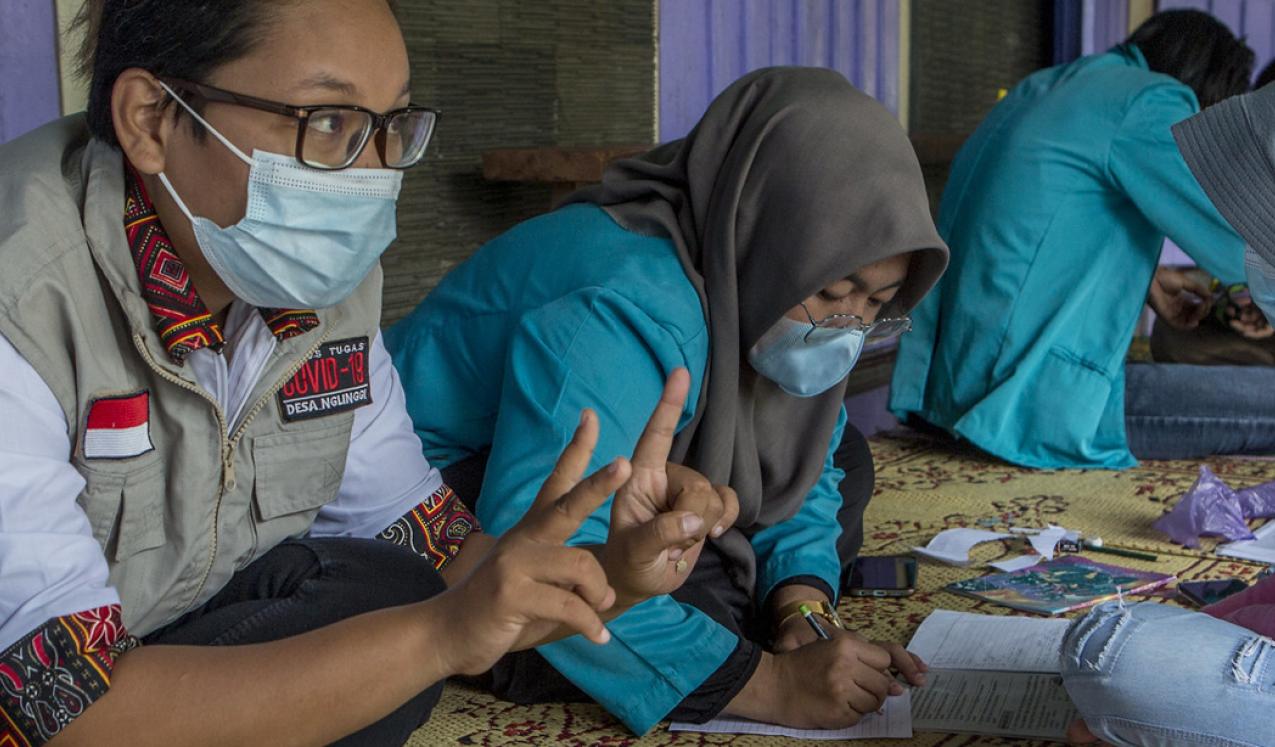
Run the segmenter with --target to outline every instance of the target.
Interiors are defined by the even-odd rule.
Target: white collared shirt
[[[108,563],[77,500],[86,483],[70,462],[72,447],[61,405],[33,367],[0,334],[0,421],[7,426],[0,429],[0,652],[52,618],[119,603],[118,593],[108,584]],[[379,333],[370,351],[372,403],[356,410],[342,483],[335,499],[321,509],[309,533],[313,536],[374,537],[442,485],[441,475],[427,463],[407,412],[402,387]],[[219,353],[200,348],[185,358],[197,382],[214,397],[228,417],[228,426],[234,430],[277,342],[259,313],[248,305],[237,303],[231,306],[225,327],[226,347]]]

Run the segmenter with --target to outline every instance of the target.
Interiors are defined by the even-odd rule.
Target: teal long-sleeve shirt
[[[1208,200],[1178,152],[1169,128],[1200,109],[1192,89],[1173,78],[1150,71],[1137,47],[1120,47],[1031,75],[998,104],[957,155],[941,204],[939,230],[951,249],[951,263],[940,284],[913,313],[914,331],[901,340],[889,406],[901,418],[913,413],[1011,462],[1037,468],[1081,467],[1126,468],[1136,463],[1127,446],[1124,419],[1124,363],[1167,234],[1209,272],[1228,282],[1243,282],[1243,243]]]
[[[440,468],[490,448],[483,486],[475,510],[486,531],[501,535],[522,517],[577,426],[582,408],[594,408],[600,419],[600,436],[590,469],[631,454],[668,376],[677,366],[689,369],[692,381],[679,429],[692,419],[709,357],[708,329],[699,299],[668,239],[629,233],[596,206],[577,204],[528,221],[492,241],[448,275],[419,307],[384,336],[406,391],[408,409],[429,461]],[[697,609],[666,596],[645,601],[610,623],[613,640],[602,647],[576,636],[541,647],[540,652],[568,678],[639,734],[648,730],[713,674],[741,643],[733,633]],[[836,590],[840,569],[837,551],[840,472],[831,461],[846,421],[843,409],[832,443],[816,446],[828,450],[824,472],[799,511],[785,522],[757,529],[750,540],[759,560],[756,598],[763,599],[781,580],[814,575]],[[606,541],[610,500],[582,525],[572,544]]]

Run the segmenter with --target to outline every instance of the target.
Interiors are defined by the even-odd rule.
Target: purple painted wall
[[[0,5],[0,144],[60,116],[60,96],[54,3],[50,0],[1,0]]]
[[[1083,9],[1081,54],[1085,55],[1105,51],[1124,40],[1128,35],[1128,0],[1084,0]]]
[[[757,68],[775,65],[821,66],[835,69],[897,113],[899,104],[899,0],[663,0],[660,4],[659,58],[660,94],[660,141],[683,137],[698,120],[714,97],[740,76]]]

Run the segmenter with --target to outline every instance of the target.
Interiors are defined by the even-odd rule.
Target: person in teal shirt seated
[[[1183,457],[1256,445],[1250,441],[1227,446],[1228,437],[1257,433],[1245,429],[1244,393],[1260,394],[1260,388],[1236,384],[1247,376],[1270,376],[1267,369],[1224,375],[1196,366],[1124,365],[1147,294],[1160,316],[1188,326],[1198,322],[1206,304],[1192,306],[1192,292],[1209,296],[1184,273],[1156,268],[1166,235],[1226,284],[1244,281],[1243,242],[1212,206],[1175,147],[1170,127],[1210,104],[1246,90],[1255,55],[1212,16],[1195,11],[1166,11],[1149,18],[1122,46],[1030,75],[994,108],[956,156],[941,204],[938,229],[952,249],[952,265],[937,288],[913,314],[914,332],[901,341],[889,406],[901,420],[924,421],[1015,464],[1039,468],[1127,468],[1143,458]],[[1221,414],[1236,412],[1218,428]]]
[[[576,194],[566,207],[521,224],[486,245],[449,275],[412,314],[385,334],[424,450],[460,495],[477,495],[476,512],[487,530],[499,535],[525,512],[583,408],[595,408],[601,424],[595,462],[630,453],[667,377],[688,389],[670,460],[736,490],[739,519],[704,548],[682,589],[635,606],[610,623],[612,642],[597,648],[577,636],[503,661],[485,678],[496,693],[519,703],[594,698],[638,734],[667,717],[701,722],[723,713],[804,727],[849,726],[900,689],[891,668],[919,685],[924,665],[896,644],[873,644],[841,629],[835,606],[843,570],[861,541],[861,516],[872,489],[871,455],[862,436],[845,424],[845,381],[866,339],[888,337],[907,328],[904,316],[940,276],[948,255],[930,217],[921,171],[909,141],[894,116],[833,71],[778,67],[749,74],[720,94],[691,135],[610,167],[602,184]],[[595,543],[609,533],[605,505],[582,528],[572,542]],[[821,641],[796,607],[807,602],[831,637]]]

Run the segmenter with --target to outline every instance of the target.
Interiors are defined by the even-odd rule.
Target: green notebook
[[[1056,615],[1087,607],[1124,595],[1143,593],[1156,589],[1176,579],[1174,575],[1142,571],[1095,562],[1079,556],[1066,556],[1013,572],[994,574],[953,583],[945,587],[950,591],[1025,611],[1051,615]]]

